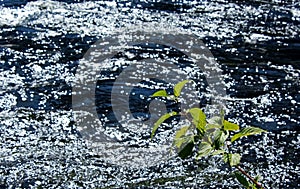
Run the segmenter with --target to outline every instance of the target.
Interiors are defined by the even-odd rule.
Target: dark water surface
[[[267,134],[247,138],[242,141],[250,144],[236,149],[243,154],[244,166],[251,174],[261,174],[265,188],[299,188],[299,147],[300,100],[299,85],[300,63],[300,4],[295,1],[253,1],[208,0],[199,2],[187,1],[152,1],[70,1],[16,1],[0,0],[0,87],[0,188],[28,188],[32,187],[51,188],[218,188],[238,188],[237,182],[228,174],[229,168],[219,163],[219,159],[197,161],[192,159],[182,161],[175,158],[148,168],[130,168],[110,164],[92,152],[82,139],[80,132],[75,126],[72,111],[72,84],[80,61],[91,45],[101,38],[109,36],[117,30],[136,25],[153,25],[178,28],[197,36],[207,45],[221,67],[225,78],[226,94],[226,105],[228,118],[238,122],[241,126],[252,125],[268,130]],[[131,110],[145,119],[149,116],[140,102],[132,105]],[[151,95],[153,89],[137,89],[135,93]],[[109,93],[110,87],[104,85],[100,90],[100,95]],[[109,109],[109,100],[103,99],[99,105]],[[168,108],[174,108],[172,104]]]

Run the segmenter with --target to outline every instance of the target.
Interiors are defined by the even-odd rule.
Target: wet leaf
[[[241,156],[242,155],[236,153],[231,155],[230,164],[231,166],[235,166],[239,164],[240,164]]]
[[[166,91],[167,90],[158,90],[160,91],[156,91],[151,97],[167,97],[168,95]]]
[[[201,157],[209,155],[213,148],[212,147],[209,143],[205,142],[201,142],[201,145],[200,143],[198,152],[197,159],[201,158]]]
[[[178,114],[177,112],[173,112],[165,114],[164,115],[159,118],[159,119],[154,125],[153,129],[152,130],[151,137],[152,139],[154,135],[159,126],[166,120],[171,117]]]
[[[257,127],[247,127],[243,129],[238,133],[236,134],[231,138],[231,142],[232,142],[242,137],[251,135],[260,134],[263,132],[267,132],[267,131]]]
[[[188,144],[190,141],[190,137],[182,137],[180,138],[174,139],[174,145],[175,145],[178,150],[179,148],[179,152],[183,146]]]
[[[185,136],[187,132],[190,127],[189,126],[185,126],[181,128],[181,129],[177,131],[174,139],[174,144],[178,149],[182,148],[183,145],[185,145],[190,142],[194,140],[190,137],[194,137],[192,136]]]
[[[190,127],[191,126],[185,126],[183,127],[176,132],[175,139],[179,138],[183,136],[184,136]]]
[[[207,124],[206,126],[206,130],[215,129],[219,129],[222,127],[220,125],[214,124]]]
[[[223,121],[224,130],[229,130],[234,131],[239,130],[239,125],[238,125],[234,123],[232,123],[226,120]]]
[[[182,89],[186,83],[190,82],[192,80],[186,80],[182,81],[176,84],[174,88],[174,93],[175,97],[176,97],[180,96]]]
[[[228,154],[224,154],[223,157],[224,162],[229,163],[230,166],[235,166],[239,164],[241,159],[241,158],[240,154],[234,153],[235,154],[226,153]]]
[[[224,143],[228,137],[229,136],[228,132],[221,130],[217,130],[219,131],[216,131],[214,138],[214,146],[216,150],[222,149],[221,148],[224,144]]]
[[[193,119],[193,122],[197,129],[198,129],[202,132],[206,131],[205,130],[206,122],[206,116],[203,111],[199,108],[192,108],[187,111],[191,114],[191,115]]]
[[[208,123],[214,125],[219,125],[220,128],[222,126],[221,122],[222,124],[222,120],[219,116],[215,116],[207,120]]]
[[[187,145],[192,142],[193,144],[194,142],[194,137],[193,135],[189,135],[187,136],[182,136],[184,137],[174,139],[174,144],[178,150],[179,152]]]
[[[235,172],[235,175],[237,179],[239,182],[240,183],[244,186],[244,187],[249,188],[250,184],[244,176],[239,172]]]
[[[192,155],[193,150],[194,146],[194,142],[190,141],[192,142],[187,143],[178,153],[179,157],[182,157],[180,158],[184,159],[190,156],[191,155]]]

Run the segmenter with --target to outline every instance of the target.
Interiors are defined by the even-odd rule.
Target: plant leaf
[[[170,112],[172,113],[167,113],[162,116],[158,119],[154,125],[153,129],[152,130],[151,137],[152,139],[154,135],[159,126],[166,120],[171,117],[178,114],[177,112]]]
[[[176,97],[180,96],[182,89],[186,83],[190,82],[192,80],[184,80],[178,83],[174,86],[174,93],[175,97]]]
[[[167,97],[168,95],[166,91],[167,90],[159,90],[160,91],[156,91],[154,94],[153,93],[151,97]]]
[[[239,125],[238,125],[234,123],[232,123],[226,120],[223,121],[224,130],[229,130],[234,131],[239,130]]]
[[[192,141],[191,141],[185,145],[184,146],[178,153],[179,157],[182,157],[180,158],[184,159],[188,157],[192,154],[194,146],[194,142]]]
[[[227,131],[221,130],[217,130],[215,133],[214,139],[214,143],[213,143],[216,150],[220,150],[227,138],[228,138],[229,134]]]
[[[175,136],[173,145],[175,145],[178,149],[182,148],[182,145],[185,144],[189,143],[191,140],[191,136],[185,136],[187,132],[190,127],[189,126],[185,126],[183,127],[177,131]]]
[[[239,172],[235,172],[235,175],[237,179],[239,182],[240,183],[245,187],[247,188],[251,185],[250,184],[244,176],[240,173]]]
[[[215,116],[211,118],[206,121],[210,124],[216,125],[220,125],[220,128],[222,124],[222,120],[219,116]]]
[[[231,166],[235,166],[239,164],[241,159],[241,155],[236,153],[235,153],[231,155],[230,164]]]
[[[196,158],[198,159],[204,156],[206,156],[211,152],[213,148],[212,147],[209,143],[205,142],[201,142],[199,146],[198,154]]]
[[[184,136],[190,127],[191,126],[185,126],[183,127],[176,132],[175,139],[179,138],[183,136]]]
[[[238,133],[234,135],[231,139],[231,143],[232,142],[242,137],[251,135],[260,134],[263,132],[267,132],[267,131],[257,127],[255,127],[249,126],[251,127],[247,127],[243,129]]]
[[[206,122],[206,116],[204,112],[199,108],[192,108],[187,111],[190,113],[193,118],[193,122],[197,129],[198,129],[202,132],[206,131],[205,130]]]
[[[185,145],[186,145],[191,142],[193,142],[193,136],[191,135],[189,136],[185,136],[178,138],[174,139],[174,144],[178,150],[179,151],[181,151]]]
[[[231,167],[234,166],[238,165],[240,162],[241,158],[240,154],[234,153],[235,154],[227,153],[228,154],[224,154],[223,157],[224,160],[227,164],[228,162]]]
[[[222,127],[220,125],[214,124],[207,124],[205,128],[207,129],[205,130],[215,129],[219,129]]]

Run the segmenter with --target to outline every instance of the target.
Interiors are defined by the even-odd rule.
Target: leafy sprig
[[[230,145],[240,138],[263,133],[261,132],[267,132],[261,128],[249,126],[240,130],[240,126],[236,124],[224,119],[224,111],[220,110],[220,116],[216,116],[208,119],[205,113],[199,108],[192,108],[182,112],[171,112],[161,116],[155,124],[152,130],[151,137],[152,138],[161,124],[168,119],[174,116],[182,116],[189,120],[190,124],[182,127],[175,134],[173,145],[177,150],[178,154],[181,158],[187,158],[196,150],[197,154],[196,158],[199,159],[203,157],[209,157],[217,155],[223,155],[223,161],[231,167],[234,167],[239,171],[235,172],[235,176],[241,185],[248,189],[254,189],[263,188],[259,181],[259,177],[252,178],[247,172],[240,167],[241,155],[237,153],[230,153]],[[173,90],[173,94],[168,94],[166,90],[160,90],[154,93],[151,97],[161,97],[177,101],[178,103],[183,87],[192,80],[185,80],[176,84]],[[235,134],[231,135],[233,131]]]

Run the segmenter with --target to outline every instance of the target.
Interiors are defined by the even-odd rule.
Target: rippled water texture
[[[76,1],[66,0],[54,1],[0,0],[0,112],[0,188],[28,188],[32,187],[49,188],[169,188],[238,188],[237,182],[228,174],[231,168],[219,163],[221,159],[183,160],[172,157],[149,167],[126,167],[107,160],[93,150],[83,137],[75,122],[73,108],[81,105],[72,103],[72,87],[76,78],[78,67],[87,52],[95,42],[112,36],[126,28],[139,27],[157,29],[165,31],[181,31],[201,39],[216,59],[216,66],[221,68],[226,92],[222,99],[226,101],[227,118],[243,126],[250,125],[260,127],[269,131],[261,136],[248,137],[241,142],[248,144],[235,149],[243,154],[244,168],[252,174],[260,174],[266,188],[299,188],[299,149],[300,97],[299,90],[300,58],[300,3],[292,0],[286,1],[273,0],[268,2],[259,0],[241,1],[222,0],[184,1],[88,1],[80,0]],[[112,117],[105,109],[110,110],[110,101],[100,97],[110,91],[109,83],[104,83],[96,94],[100,95],[98,103],[99,120]],[[135,104],[130,106],[135,116],[147,120],[150,112]],[[154,88],[144,89],[136,87],[134,93],[148,97]],[[141,138],[137,138],[134,145],[140,145]],[[179,108],[175,105],[170,104],[167,108]],[[127,57],[121,54],[114,56],[118,58]],[[112,158],[120,158],[118,154]]]

